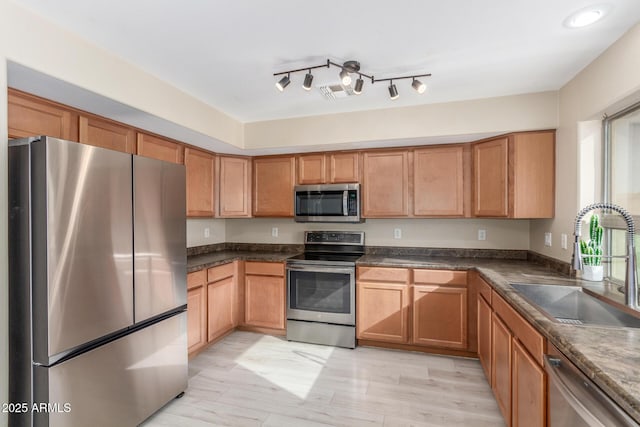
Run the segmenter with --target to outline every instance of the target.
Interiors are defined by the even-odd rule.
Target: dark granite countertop
[[[215,252],[188,256],[187,261],[187,271],[188,273],[224,264],[238,260],[253,261],[276,262],[281,262],[292,256],[296,255],[301,252],[277,251],[245,251],[223,250]]]
[[[458,270],[475,269],[491,284],[496,291],[558,348],[589,377],[634,418],[640,423],[640,329],[626,328],[567,325],[552,321],[524,299],[514,289],[509,283],[532,283],[554,285],[588,285],[591,290],[597,286],[590,282],[583,282],[555,272],[543,266],[522,260],[447,257],[433,257],[366,255],[358,261],[358,265],[397,267],[452,269]]]

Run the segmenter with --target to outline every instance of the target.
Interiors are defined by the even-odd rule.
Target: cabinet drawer
[[[225,278],[230,277],[234,275],[234,263],[232,262],[230,263],[210,268],[207,271],[207,282],[210,283],[216,282]]]
[[[513,333],[515,337],[519,340],[530,353],[540,366],[543,366],[543,357],[546,342],[542,335],[526,320],[513,309],[503,298],[494,291],[492,293],[492,306],[494,310],[500,317]]]
[[[190,273],[187,276],[187,289],[191,289],[196,287],[203,286],[206,282],[206,271],[205,269]]]
[[[245,262],[245,274],[261,275],[274,276],[284,276],[284,264],[277,262]]]
[[[414,269],[414,283],[419,284],[429,284],[448,285],[467,286],[467,271],[440,270],[418,269]]]
[[[491,305],[492,301],[492,290],[491,286],[482,279],[478,277],[477,282],[476,280],[478,293],[482,296],[489,305]]]
[[[408,283],[409,275],[409,269],[403,268],[394,268],[372,267],[357,267],[357,280],[374,281],[394,282],[396,283],[401,282]]]

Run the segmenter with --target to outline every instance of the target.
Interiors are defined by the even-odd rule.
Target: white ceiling
[[[243,122],[463,100],[559,89],[640,19],[640,0],[603,0],[612,7],[603,20],[583,29],[568,29],[562,23],[572,12],[593,4],[593,0],[500,0],[468,1],[398,0],[328,0],[315,2],[296,0],[85,0],[13,0],[108,50]],[[410,80],[396,81],[401,98],[390,101],[386,83],[366,84],[362,95],[330,101],[323,99],[318,91],[305,92],[300,86],[305,73],[293,74],[291,84],[282,94],[274,88],[275,72],[325,63],[328,58],[339,63],[352,59],[360,61],[363,72],[379,78],[410,74],[433,73],[425,80],[429,89],[421,96],[410,88]],[[314,85],[337,83],[338,68],[315,71]]]

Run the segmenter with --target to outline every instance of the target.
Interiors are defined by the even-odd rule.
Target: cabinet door
[[[128,153],[135,153],[135,133],[134,129],[105,119],[89,116],[79,116],[79,142],[90,145]]]
[[[214,217],[214,174],[215,156],[210,153],[186,147],[185,150],[185,156],[184,161],[186,169],[186,185],[187,217]]]
[[[285,157],[279,157],[257,158],[253,160],[253,216],[280,217],[293,217],[293,191],[295,180],[295,160],[293,156],[287,156]]]
[[[488,381],[491,382],[492,377],[491,354],[492,344],[491,323],[492,311],[490,306],[480,294],[477,297],[477,314],[478,356]]]
[[[234,321],[235,312],[234,308],[235,304],[235,281],[234,277],[229,277],[219,281],[208,284],[207,296],[208,302],[208,307],[207,311],[208,315],[208,341],[210,342],[232,330],[235,326]]]
[[[510,211],[513,218],[550,218],[554,217],[555,197],[555,134],[552,130],[543,132],[530,132],[513,134],[513,149],[511,155],[513,159],[513,176],[510,183],[512,196],[510,200]]]
[[[204,285],[187,290],[187,318],[188,352],[191,353],[203,347],[207,342],[207,334],[206,330],[207,322],[207,314],[206,287]]]
[[[383,283],[357,282],[357,317],[356,326],[358,339],[362,339],[398,343],[408,343],[408,331],[409,287],[405,284]]]
[[[504,217],[508,216],[508,137],[488,141],[476,144],[472,146],[473,164],[473,212],[474,216]]]
[[[251,217],[250,175],[251,171],[250,164],[250,159],[246,158],[219,156],[219,217]]]
[[[511,377],[512,359],[511,361],[512,351],[511,347],[512,341],[512,334],[506,326],[497,315],[493,312],[492,317],[492,375],[491,384],[497,402],[503,416],[506,421],[511,420],[511,387],[512,381]]]
[[[180,164],[184,164],[184,149],[183,145],[177,142],[151,135],[138,132],[137,137],[137,154],[143,156]]]
[[[356,183],[360,181],[359,175],[360,171],[359,164],[359,160],[360,156],[358,152],[351,152],[347,153],[335,153],[329,154],[329,183]]]
[[[544,427],[546,420],[545,404],[546,376],[544,369],[538,365],[531,355],[530,355],[517,339],[513,339],[512,364],[513,374],[512,383],[512,427]]]
[[[63,106],[52,103],[34,96],[15,91],[10,89],[8,92],[8,134],[9,138],[20,138],[32,136],[44,135],[69,140],[74,139],[72,133],[72,115],[69,109],[65,109]]]
[[[324,154],[313,154],[309,155],[302,155],[298,157],[298,184],[322,184],[326,183],[326,163]]]
[[[363,189],[363,217],[400,217],[408,215],[408,150],[388,152],[367,152],[363,154],[364,164]]]
[[[247,274],[245,277],[245,324],[247,325],[275,329],[285,329],[285,286],[284,277],[251,275]]]
[[[453,146],[451,147],[439,147],[414,150],[413,173],[414,190],[413,195],[414,216],[464,216],[464,181],[463,146]]]
[[[435,285],[415,285],[413,289],[413,327],[412,340],[413,344],[458,349],[467,349],[467,289],[462,287],[454,287]]]

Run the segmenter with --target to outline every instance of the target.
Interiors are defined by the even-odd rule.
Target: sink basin
[[[640,328],[640,319],[624,312],[584,292],[582,288],[571,286],[528,284],[512,284],[513,288],[524,298],[535,306],[542,312],[556,322],[567,324]]]

